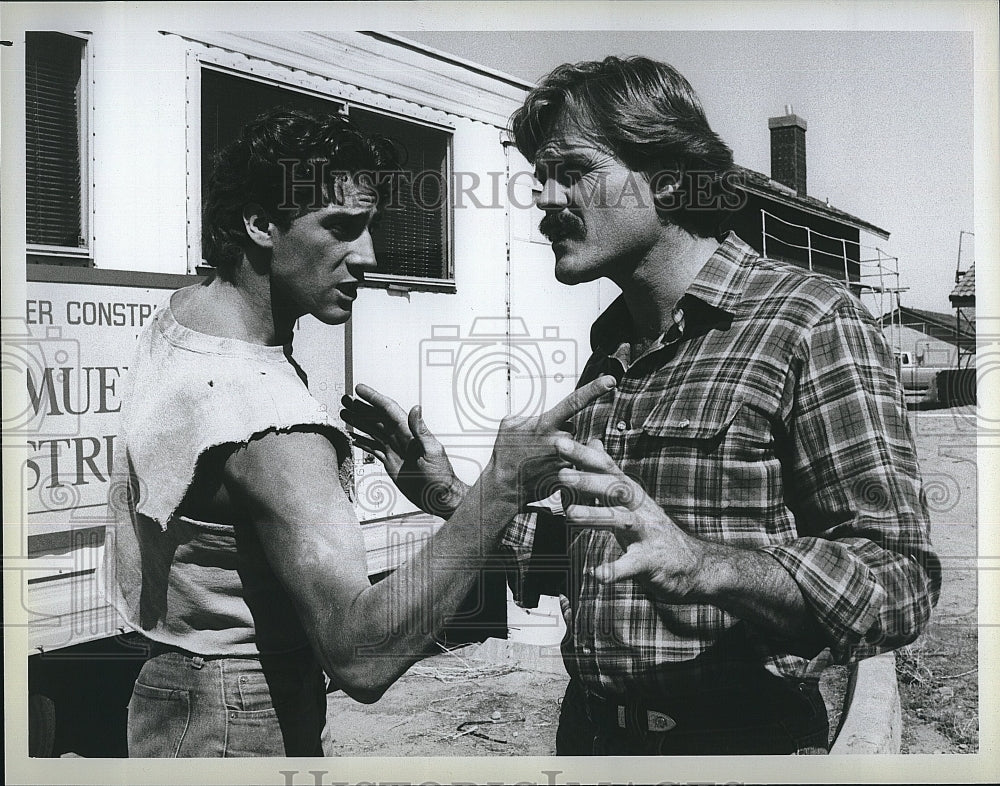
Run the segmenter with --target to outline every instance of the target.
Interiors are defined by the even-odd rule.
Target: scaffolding
[[[763,256],[768,257],[768,241],[785,247],[798,249],[804,258],[806,267],[811,271],[839,281],[848,286],[876,320],[896,351],[900,351],[901,323],[900,294],[909,288],[899,286],[899,259],[878,247],[821,233],[807,226],[790,222],[761,209],[762,249]],[[804,234],[806,244],[791,242],[789,236]],[[816,239],[827,241],[818,244],[839,250],[833,251],[816,248]],[[775,256],[800,265],[802,260]],[[829,270],[837,270],[839,275],[830,275]],[[848,254],[849,249],[858,251],[856,255]],[[857,267],[853,274],[851,268],[853,264]]]
[[[955,277],[956,288],[949,297],[956,312],[955,334],[957,350],[957,358],[956,369],[975,367],[976,344],[975,337],[967,342],[964,337],[970,332],[975,335],[975,303],[974,274],[975,256],[973,248],[969,262],[966,248],[966,259],[963,261],[963,241],[966,236],[974,239],[975,235],[972,231],[960,230]],[[968,281],[962,281],[968,277]]]

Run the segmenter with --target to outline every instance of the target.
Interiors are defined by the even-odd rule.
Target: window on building
[[[380,272],[392,276],[442,280],[452,278],[448,258],[448,145],[450,136],[447,132],[358,108],[351,108],[350,117],[362,129],[379,133],[393,140],[403,157],[403,171],[396,197],[373,232],[373,239]]]
[[[216,153],[238,135],[243,125],[268,109],[279,106],[315,111],[346,113],[359,128],[380,134],[392,140],[403,158],[403,171],[398,179],[398,192],[371,233],[379,269],[365,278],[375,285],[397,282],[416,287],[449,283],[453,278],[450,256],[448,170],[449,132],[370,109],[347,105],[329,98],[205,67],[201,71],[202,135],[202,193],[203,203]]]
[[[53,32],[27,32],[25,70],[26,116],[26,238],[29,245],[29,261],[61,262],[89,264],[86,222],[84,211],[85,196],[81,146],[84,99],[83,60],[86,43],[84,38]]]

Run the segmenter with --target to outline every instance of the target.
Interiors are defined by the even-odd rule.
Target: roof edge
[[[780,184],[768,188],[745,182],[740,185],[744,190],[780,201],[809,213],[845,223],[877,235],[886,240],[890,238],[890,232],[843,210],[837,209],[826,209],[823,205],[803,198],[792,192],[786,193],[786,187]],[[758,176],[768,182],[775,182],[768,176],[744,166],[736,165],[738,169],[746,171]]]
[[[527,90],[534,88],[536,84],[520,78],[430,46],[391,32],[359,30],[360,34],[402,47],[463,68],[478,74],[502,81],[511,86]]]

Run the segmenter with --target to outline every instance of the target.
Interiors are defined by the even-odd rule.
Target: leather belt
[[[592,721],[607,726],[612,725],[624,730],[645,733],[666,733],[677,727],[678,721],[670,714],[636,703],[621,703],[601,697],[585,690],[588,709]]]
[[[184,657],[192,659],[198,659],[203,662],[206,661],[219,659],[226,656],[213,655],[203,655],[172,645],[166,644],[153,640],[147,640],[149,647],[149,656],[154,657],[165,654],[171,653],[178,654]]]

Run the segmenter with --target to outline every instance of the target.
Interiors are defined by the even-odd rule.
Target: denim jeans
[[[326,698],[323,674],[311,652],[257,658],[205,658],[170,650],[147,659],[138,676],[128,708],[128,748],[130,757],[224,757],[325,756],[331,746],[325,730]]]
[[[707,755],[816,754],[827,753],[829,728],[825,705],[816,683],[784,680],[764,675],[759,683],[742,690],[731,689],[677,697],[675,701],[656,704],[649,708],[662,711],[677,725],[667,731],[650,731],[646,724],[630,722],[639,715],[634,705],[620,711],[617,705],[589,697],[581,682],[575,678],[570,680],[562,705],[557,733],[557,755]],[[626,716],[626,728],[621,728],[618,719]]]

